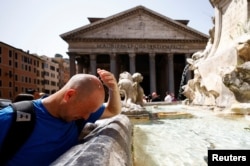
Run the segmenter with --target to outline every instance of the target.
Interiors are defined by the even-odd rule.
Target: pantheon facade
[[[204,50],[208,40],[208,36],[188,26],[188,20],[174,20],[149,9],[143,6],[137,6],[133,8],[105,18],[88,18],[91,23],[60,35],[62,39],[68,43],[68,53],[70,61],[70,74],[71,76],[77,73],[90,73],[96,75],[96,68],[102,68],[110,71],[115,75],[118,81],[120,73],[127,71],[132,74],[138,72],[142,74],[144,78],[141,84],[144,90],[145,95],[148,95],[155,91],[160,95],[163,100],[166,91],[173,92],[178,96],[183,71],[186,65],[186,58],[190,58],[194,52]],[[185,82],[192,77],[192,73],[188,72],[185,78]]]

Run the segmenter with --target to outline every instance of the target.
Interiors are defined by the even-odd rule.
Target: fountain
[[[181,100],[182,98],[183,88],[181,88],[185,85],[184,84],[186,77],[186,75],[189,70],[190,64],[187,64],[184,69],[182,75],[179,89],[178,98],[177,96],[178,100]]]
[[[132,76],[129,72],[125,71],[124,72],[120,74],[119,79],[118,85],[121,95],[121,96],[125,96],[122,102],[122,114],[124,114],[128,116],[132,122],[133,122],[137,123],[138,121],[142,122],[143,121],[150,122],[148,121],[153,121],[158,119],[167,118],[171,118],[183,116],[188,116],[187,113],[183,112],[164,112],[166,111],[159,112],[159,111],[154,113],[152,110],[147,109],[146,105],[153,105],[153,108],[157,108],[159,104],[165,104],[164,102],[155,104],[156,103],[143,103],[144,90],[143,89],[140,85],[140,81],[141,83],[143,79],[143,76],[139,73],[134,73]]]
[[[250,144],[248,140],[250,137],[250,127],[249,123],[250,107],[250,61],[250,26],[248,10],[249,1],[245,0],[240,1],[220,0],[210,0],[211,4],[215,8],[214,26],[210,31],[210,38],[204,51],[194,53],[190,59],[187,59],[188,64],[183,71],[184,76],[188,69],[194,70],[194,78],[188,81],[187,85],[180,84],[180,90],[187,98],[185,104],[171,105],[161,105],[157,104],[144,106],[149,113],[157,116],[150,116],[149,121],[145,121],[140,123],[134,123],[133,130],[133,161],[135,166],[170,165],[207,165],[208,153],[208,149],[250,149]]]
[[[211,107],[203,107],[189,106],[180,104],[178,105],[163,105],[153,108],[150,106],[146,109],[153,110],[155,113],[164,110],[167,112],[182,112],[189,113],[191,116],[164,117],[147,123],[135,124],[133,128],[133,158],[134,166],[147,166],[172,165],[207,166],[208,149],[250,149],[250,145],[249,141],[250,135],[249,121],[243,116],[239,116],[228,114],[223,114],[219,111],[211,110]]]
[[[250,101],[250,90],[249,81],[250,71],[249,63],[250,57],[250,33],[248,9],[249,2],[247,0],[237,1],[233,1],[223,0],[219,1],[215,0],[210,0],[211,4],[215,8],[214,26],[210,31],[210,38],[204,51],[198,52],[192,55],[192,58],[187,60],[190,65],[190,69],[194,71],[194,78],[188,81],[187,85],[183,86],[184,91],[183,93],[188,99],[189,104],[196,105],[202,105],[222,107],[234,110],[234,108],[240,109],[243,102],[244,104],[244,108],[249,107],[247,103]]]
[[[179,92],[188,97],[184,104],[148,103],[142,103],[143,90],[140,86],[140,82],[144,79],[140,73],[131,74],[127,72],[121,73],[118,84],[121,94],[124,99],[122,102],[122,114],[107,121],[101,123],[88,132],[83,138],[83,143],[73,148],[57,160],[53,165],[78,165],[84,162],[94,165],[103,165],[104,162],[110,165],[158,166],[161,165],[182,165],[203,166],[207,165],[208,155],[208,149],[250,149],[250,126],[249,122],[250,106],[250,62],[250,28],[248,11],[249,1],[245,0],[209,0],[215,11],[214,25],[209,32],[210,38],[204,51],[194,53],[190,59],[187,59],[188,64],[183,71],[183,78],[188,69],[194,70],[194,78],[188,81],[187,85],[182,86],[184,82],[181,82]],[[130,138],[130,132],[132,132],[132,138]],[[89,156],[92,160],[87,160]]]

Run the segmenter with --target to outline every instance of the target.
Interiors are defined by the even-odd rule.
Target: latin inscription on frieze
[[[120,49],[183,49],[184,47],[184,45],[180,45],[166,44],[117,44],[112,43],[108,44],[97,44],[96,47],[99,48],[104,48],[113,49],[111,48]]]

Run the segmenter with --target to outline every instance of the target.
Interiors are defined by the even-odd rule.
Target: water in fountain
[[[182,98],[182,90],[183,92],[182,85],[183,87],[185,82],[187,71],[188,73],[189,69],[190,64],[187,64],[184,69],[182,75],[180,84],[178,96],[178,100],[181,100]]]
[[[201,107],[194,107],[183,105],[158,105],[158,107],[147,106],[146,108],[153,114],[157,112],[185,112],[193,114],[195,117],[187,118],[182,118],[182,117],[173,119],[169,118],[165,119],[159,119],[160,123],[146,123],[134,125],[133,134],[133,148],[134,166],[178,165],[207,166],[207,159],[208,149],[250,149],[250,142],[248,141],[250,137],[250,129],[249,122],[243,116],[228,114],[223,114],[219,111],[217,112]]]

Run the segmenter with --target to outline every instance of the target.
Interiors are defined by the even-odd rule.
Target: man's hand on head
[[[117,88],[117,83],[116,79],[112,73],[108,71],[101,69],[100,70],[98,67],[97,72],[99,75],[101,79],[105,86],[106,86],[111,90],[117,90],[118,86]]]

